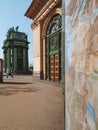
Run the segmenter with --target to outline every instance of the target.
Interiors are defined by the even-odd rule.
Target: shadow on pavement
[[[0,87],[0,96],[8,96],[12,95],[17,94],[20,92],[25,92],[23,93],[32,92],[36,92],[40,90],[37,90],[37,89],[33,87],[28,87],[27,85],[27,87],[13,86],[3,86],[5,87]]]
[[[16,85],[14,84],[19,85],[23,85],[27,84],[31,84],[33,83],[25,82],[12,82],[8,81],[10,82],[4,82],[0,83],[1,84],[13,84]]]

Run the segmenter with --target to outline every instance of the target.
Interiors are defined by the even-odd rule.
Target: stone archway
[[[43,37],[43,46],[44,47],[43,52],[44,69],[45,73],[45,79],[48,79],[54,81],[60,81],[61,79],[61,15],[57,13],[57,14],[54,15],[50,20],[48,24],[47,30],[46,33],[46,37]],[[44,45],[46,45],[45,47]]]
[[[42,57],[41,60],[41,64],[42,68],[41,66],[42,69],[41,69],[43,73],[43,79],[47,79],[46,70],[46,39],[47,33],[47,29],[51,20],[53,17],[54,16],[57,14],[62,15],[62,12],[60,8],[58,8],[53,10],[50,12],[50,13],[45,19],[41,25],[42,25],[41,39],[41,53]]]
[[[46,34],[49,23],[52,17],[56,14],[62,15],[62,12],[60,8],[57,8],[55,11],[55,9],[51,11],[51,12],[48,16],[47,18],[46,16],[44,23],[43,24],[42,37],[46,37]]]

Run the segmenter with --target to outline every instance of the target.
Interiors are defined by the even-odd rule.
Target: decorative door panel
[[[54,70],[55,74],[54,72],[55,80],[55,81],[59,81],[59,54],[55,54],[55,59]]]
[[[50,58],[50,79],[53,81],[58,81],[59,79],[59,54],[54,54],[56,55],[51,55]]]
[[[50,78],[53,82],[55,80],[54,76],[55,70],[55,61],[54,63],[55,59],[54,61],[55,58],[53,54],[51,57],[50,55]]]

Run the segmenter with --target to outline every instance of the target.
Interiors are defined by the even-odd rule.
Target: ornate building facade
[[[33,0],[30,6],[27,11],[26,10],[25,16],[33,20],[33,22],[31,25],[31,27],[33,31],[33,35],[34,53],[34,75],[39,75],[41,79],[45,79],[55,81],[60,81],[61,79],[61,67],[62,69],[61,60],[61,54],[62,56],[61,47],[61,17],[62,1],[60,0]]]
[[[26,73],[28,69],[28,45],[29,43],[27,39],[27,35],[25,33],[21,32],[18,31],[18,25],[15,30],[14,27],[10,28],[7,33],[7,38],[5,39],[3,47],[2,46],[4,57],[4,72],[8,72],[6,71],[10,68],[12,68],[15,73]]]

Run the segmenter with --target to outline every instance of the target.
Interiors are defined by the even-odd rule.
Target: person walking
[[[7,79],[9,75],[10,76],[13,78],[12,69],[10,67],[7,74]]]

